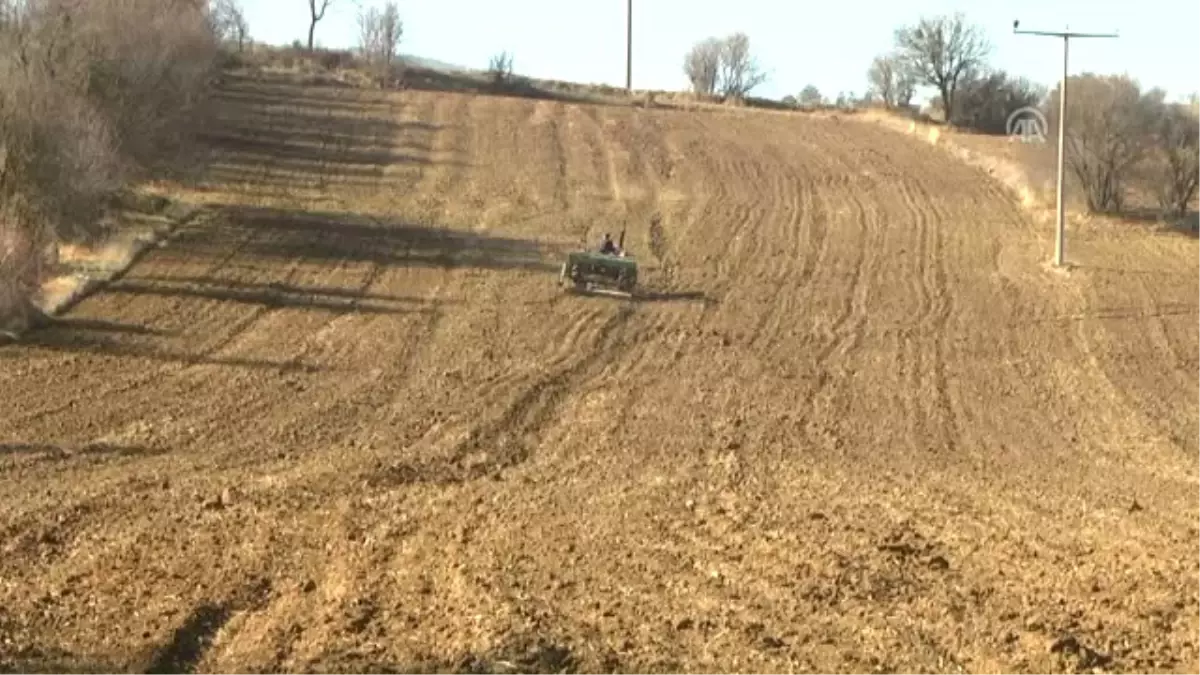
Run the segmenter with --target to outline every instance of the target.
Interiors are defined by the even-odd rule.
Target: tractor
[[[632,296],[637,285],[638,269],[636,260],[626,254],[623,244],[625,232],[622,230],[616,254],[594,251],[574,251],[569,254],[561,269],[560,280],[575,290],[586,292],[598,288],[611,291],[614,287],[621,294]]]

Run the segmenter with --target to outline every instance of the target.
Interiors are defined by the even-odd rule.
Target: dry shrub
[[[29,312],[28,299],[44,276],[43,252],[57,239],[85,237],[91,230],[106,198],[129,180],[168,161],[188,137],[217,60],[217,43],[206,4],[197,0],[25,0],[19,3],[0,1],[0,321],[0,325]]]

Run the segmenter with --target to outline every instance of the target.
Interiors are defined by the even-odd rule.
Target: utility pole
[[[626,87],[628,95],[632,93],[632,8],[633,4],[632,0],[627,0],[627,56],[626,79]]]
[[[1116,33],[1087,33],[1069,32],[1069,25],[1065,31],[1048,31],[1018,30],[1019,20],[1014,20],[1013,25],[1014,34],[1021,34],[1058,37],[1063,40],[1063,68],[1059,96],[1058,140],[1057,149],[1057,208],[1055,253],[1054,266],[1061,267],[1064,263],[1065,221],[1064,186],[1064,164],[1065,132],[1068,74],[1069,39],[1073,37],[1082,38],[1116,38],[1120,36]]]

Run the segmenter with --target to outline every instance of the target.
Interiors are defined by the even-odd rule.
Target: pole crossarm
[[[1065,203],[1064,199],[1065,183],[1064,176],[1065,152],[1064,145],[1066,132],[1065,127],[1067,112],[1068,58],[1070,38],[1119,38],[1119,33],[1090,33],[1069,31],[1019,30],[1019,20],[1013,20],[1013,33],[1060,38],[1063,42],[1063,53],[1062,76],[1059,95],[1058,141],[1057,156],[1057,211],[1054,264],[1059,268],[1064,265],[1065,232]]]
[[[1017,30],[1013,33],[1020,34],[1050,36],[1064,38],[1082,37],[1085,38],[1119,38],[1119,33],[1087,33],[1064,31]]]

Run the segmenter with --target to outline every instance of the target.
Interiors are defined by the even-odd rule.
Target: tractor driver
[[[619,254],[619,250],[613,241],[609,233],[605,233],[603,239],[600,249],[600,253],[604,254],[613,255]]]

